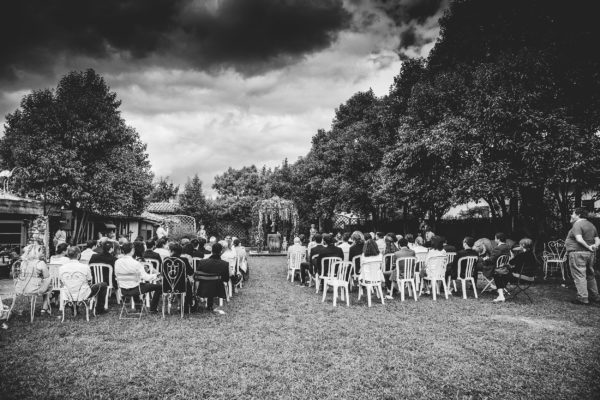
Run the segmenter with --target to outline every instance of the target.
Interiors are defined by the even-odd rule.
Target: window
[[[21,221],[0,221],[0,249],[16,247],[23,245],[22,241],[23,225]]]

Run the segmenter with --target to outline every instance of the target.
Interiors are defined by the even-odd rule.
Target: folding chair
[[[515,285],[515,289],[512,293],[513,300],[517,295],[521,293],[525,294],[531,303],[533,302],[527,291],[535,282],[535,277],[524,275],[522,273],[524,266],[524,264],[518,274],[513,271],[512,275],[514,279],[511,282]]]
[[[486,285],[485,285],[483,291],[482,289],[481,294],[487,290],[491,291],[495,289],[492,288],[493,285],[495,288],[495,283],[492,276],[492,278],[488,279],[482,272],[482,276]],[[508,263],[509,259],[509,255],[501,255],[497,260],[496,264],[496,268],[497,268]]]

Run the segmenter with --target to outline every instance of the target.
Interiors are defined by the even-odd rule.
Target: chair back
[[[112,282],[113,268],[111,265],[102,263],[94,263],[89,265],[92,275],[92,282],[95,284],[107,281],[108,288],[112,288]]]
[[[186,289],[186,270],[184,261],[182,259],[175,257],[168,257],[163,260],[162,283],[162,293],[185,293]]]
[[[153,273],[158,273],[158,274],[162,273],[161,267],[161,263],[158,260],[154,259],[147,259],[146,258],[145,263],[150,263],[152,266]]]
[[[457,253],[455,252],[448,252],[446,253],[447,261],[447,265],[452,263],[453,262],[455,258]]]
[[[564,240],[557,240],[555,241],[550,241],[544,245],[544,258],[548,260],[559,261],[566,261],[566,248]]]
[[[457,265],[457,276],[459,279],[461,275],[461,271],[465,270],[464,276],[466,278],[473,277],[473,272],[474,266],[478,259],[478,256],[465,256],[467,257],[462,257],[458,260]]]
[[[356,271],[359,270],[360,270],[360,265],[362,255],[356,255],[358,256],[354,256],[351,261],[352,264],[351,271],[350,271],[353,277],[357,277],[358,275]]]
[[[375,284],[382,281],[382,261],[366,261],[362,260],[361,265],[361,280],[364,281],[375,283]]]
[[[52,291],[59,291],[61,286],[59,276],[59,269],[62,264],[48,264],[49,275],[51,282],[50,286],[52,287]]]
[[[383,263],[382,267],[384,273],[391,273],[391,270],[392,272],[394,266],[393,263],[394,254],[392,253],[388,253],[390,254],[385,254],[383,257]]]
[[[11,268],[11,273],[13,280],[15,284],[19,281],[24,280],[25,278],[22,268],[22,262],[23,261],[19,260],[14,262]]]
[[[198,270],[199,262],[202,260],[204,260],[204,258],[197,257],[193,257],[192,262],[192,266],[195,272]]]
[[[289,256],[288,263],[288,269],[300,269],[300,266],[301,262],[305,260],[305,254],[307,254],[303,251],[292,251]]]
[[[426,262],[427,252],[417,252],[415,255],[417,262],[421,261]]]
[[[339,257],[325,257],[321,259],[320,277],[324,277],[333,278],[334,276],[334,268],[336,263],[344,261]],[[327,269],[327,273],[325,273],[326,268]]]
[[[425,268],[425,260],[419,260],[416,256],[415,270],[415,274],[420,274],[420,271],[423,271]]]
[[[508,264],[510,257],[507,255],[503,255],[499,257],[498,258],[496,263],[496,267],[499,267],[503,265]]]
[[[87,275],[78,271],[73,272],[65,272],[60,275],[60,281],[63,285],[61,289],[61,294],[66,297],[64,298],[71,302],[77,302],[82,301],[87,299],[87,295],[82,289],[88,286]]]
[[[440,279],[445,279],[447,257],[444,255],[432,257],[427,260],[425,265],[427,277],[431,278]]]
[[[399,272],[402,267],[404,271],[404,280],[410,280],[414,279],[416,264],[416,257],[403,257],[396,260],[396,268]]]
[[[352,262],[346,261],[340,261],[335,263],[333,267],[335,270],[335,275],[336,280],[346,282],[350,281],[349,280],[349,273],[353,265]]]

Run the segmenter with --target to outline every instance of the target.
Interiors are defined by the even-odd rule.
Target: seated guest
[[[43,296],[42,314],[49,313],[50,309],[50,297],[52,290],[51,280],[48,267],[44,261],[45,257],[45,247],[40,244],[32,244],[25,247],[21,259],[20,274],[19,279],[12,277],[16,279],[14,290],[15,294],[34,295],[39,295]],[[16,313],[20,314],[22,311]]]
[[[145,261],[143,256],[145,252],[145,246],[144,242],[139,241],[135,241],[134,243],[133,241],[134,253],[134,258],[141,261]]]
[[[409,249],[413,249],[415,240],[414,235],[410,233],[409,233],[405,235],[406,240],[407,238],[408,244]]]
[[[146,241],[146,249],[143,255],[144,260],[148,260],[150,259],[155,260],[159,262],[159,267],[162,263],[162,259],[160,255],[156,252],[154,251],[155,245],[155,241],[153,240],[150,240]]]
[[[217,243],[217,240],[215,236],[211,236],[208,242],[207,244],[206,242],[205,249],[208,251],[212,253],[211,249],[213,245]]]
[[[395,241],[395,236],[392,232],[392,234],[387,234],[384,239],[385,243],[385,248],[383,252],[384,255],[394,253],[398,251],[398,248]]]
[[[322,243],[322,234],[316,233],[313,237],[315,244],[309,251],[308,260],[305,262],[301,263],[301,281],[308,286],[310,284],[310,280],[309,273],[311,276],[315,274],[316,266],[316,260],[321,251],[325,248]]]
[[[383,259],[376,242],[374,239],[369,239],[365,241],[363,251],[363,255],[361,258],[361,275],[364,273],[364,269],[362,268],[367,262],[377,261],[381,262]]]
[[[337,232],[335,236],[335,245],[339,247],[342,243],[342,238],[343,236],[341,232]]]
[[[163,259],[170,256],[170,252],[168,248],[166,248],[166,246],[167,240],[164,238],[160,238],[156,243],[156,245],[155,252],[160,255],[161,259]]]
[[[175,258],[180,259],[184,263],[185,269],[185,275],[191,279],[185,279],[181,280],[177,287],[178,292],[186,291],[186,296],[189,301],[192,301],[193,297],[192,287],[190,281],[193,280],[194,271],[188,258],[184,257],[183,250],[182,246],[176,243],[171,246],[170,253],[170,258]],[[163,271],[163,275],[164,275],[166,271]]]
[[[390,281],[393,282],[397,280],[399,275],[401,280],[403,278],[404,270],[404,263],[401,261],[399,264],[399,268],[396,268],[396,260],[409,257],[415,257],[415,251],[408,248],[408,242],[406,238],[402,238],[398,241],[399,249],[394,254],[394,268],[390,277],[389,278]]]
[[[415,252],[416,253],[425,253],[429,251],[429,249],[428,248],[424,246],[424,242],[422,237],[421,236],[417,236],[417,237],[412,248]]]
[[[458,277],[458,260],[463,257],[474,256],[478,257],[479,255],[477,251],[473,248],[475,243],[474,238],[468,236],[464,238],[462,243],[463,249],[459,250],[456,255],[452,263],[447,266],[446,280],[449,276],[451,280],[456,280]],[[465,278],[464,264],[463,263],[461,274],[460,278]],[[476,283],[477,281],[477,275],[474,268],[473,273]]]
[[[482,259],[484,263],[482,272],[488,279],[492,277],[496,267],[497,261],[501,256],[506,255],[510,255],[510,247],[506,243],[506,236],[504,233],[498,232],[495,236],[496,247],[493,248],[489,256]]]
[[[420,276],[423,277],[427,276],[431,276],[435,273],[441,272],[437,269],[443,269],[443,273],[445,274],[446,268],[446,253],[443,248],[443,239],[438,236],[433,236],[431,240],[431,244],[432,248],[428,252],[425,261],[425,268],[420,271]],[[429,289],[427,289],[425,293],[429,294]],[[443,256],[443,265],[441,261]]]
[[[519,275],[530,277],[535,277],[537,268],[536,261],[533,252],[531,251],[532,245],[532,240],[528,238],[523,238],[519,243],[519,247],[515,249],[517,254],[510,260],[508,266],[498,268],[494,273],[493,277],[497,288],[498,296],[493,302],[504,302],[505,300],[504,293],[507,283],[515,282],[519,279]]]
[[[194,247],[191,241],[184,245],[183,243],[179,246],[182,247],[181,256],[182,257],[186,258],[190,264],[191,265],[193,265],[193,259]],[[172,247],[171,249],[171,253],[173,251]]]
[[[95,254],[94,250],[92,249],[96,246],[96,241],[94,240],[88,240],[86,243],[86,249],[82,252],[81,253],[80,257],[80,261],[88,263],[93,254]]]
[[[361,231],[354,231],[351,237],[352,245],[349,250],[349,261],[353,261],[354,257],[362,255],[364,248],[364,237]],[[360,270],[360,256],[355,264],[355,274],[359,274]]]
[[[206,255],[211,253],[205,249],[204,246],[206,243],[206,239],[201,237],[201,238],[192,240],[191,243],[193,249],[192,256],[194,258],[205,258]]]
[[[344,261],[350,261],[349,256],[349,252],[351,245],[350,247],[349,241],[351,237],[350,233],[346,232],[342,235],[341,242],[341,243],[337,246],[341,248],[344,254]]]
[[[134,250],[132,243],[123,243],[122,250],[123,256],[115,261],[115,273],[122,296],[133,296],[153,292],[150,308],[150,312],[157,312],[157,308],[162,292],[162,288],[160,284],[156,284],[144,282],[141,280],[149,281],[153,281],[158,278],[158,274],[147,274],[143,264],[133,258]]]
[[[233,241],[233,248],[239,261],[240,262],[238,266],[244,280],[248,280],[249,276],[249,268],[247,260],[247,254],[245,248],[241,244],[239,239],[235,238]]]
[[[452,245],[449,245],[446,238],[444,237],[442,237],[443,243],[444,243],[443,248],[446,252],[447,253],[456,253],[457,251],[456,247]]]
[[[70,261],[59,267],[59,278],[62,278],[63,274],[71,274],[79,271],[86,280],[78,283],[68,279],[62,282],[74,300],[84,300],[98,295],[95,306],[96,314],[101,314],[105,312],[104,306],[107,288],[107,283],[103,281],[92,285],[92,277],[91,270],[88,265],[79,262],[80,250],[76,245],[68,248],[66,255]],[[75,285],[70,288],[69,283]]]
[[[51,257],[50,260],[50,264],[63,264],[69,262],[70,260],[66,255],[67,250],[69,246],[68,245],[68,244],[63,242],[58,245],[56,249],[56,254]]]
[[[213,311],[215,297],[223,298],[227,298],[227,297],[223,283],[227,283],[229,280],[229,266],[228,262],[221,260],[222,245],[218,243],[212,244],[212,252],[211,256],[198,262],[198,267],[195,276],[199,283],[197,294],[198,297],[207,298],[207,310]],[[208,275],[217,275],[222,278],[215,285],[215,281],[205,280],[199,280],[198,277],[201,276],[205,277]],[[214,310],[221,314],[225,313],[220,310]]]
[[[344,260],[344,255],[342,249],[336,246],[335,245],[335,237],[331,234],[327,234],[323,236],[323,241],[326,246],[321,250],[316,258],[316,263],[315,265],[320,274],[323,272],[326,276],[328,273],[328,267],[327,264],[321,272],[321,263],[323,258],[330,257],[338,257]]]
[[[385,236],[383,232],[377,232],[376,235],[376,241],[380,254],[384,254],[385,248]]]

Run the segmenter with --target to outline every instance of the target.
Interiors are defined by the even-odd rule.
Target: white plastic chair
[[[394,283],[396,283],[399,291],[401,295],[401,301],[405,301],[405,287],[409,288],[408,289],[409,295],[413,295],[416,302],[417,300],[417,291],[415,281],[415,276],[416,257],[404,257],[396,260],[396,270],[399,271],[401,263],[403,266],[403,278],[400,277],[400,274],[397,274],[396,282],[392,282],[389,294],[391,296],[393,295]]]
[[[288,263],[288,267],[286,279],[290,279],[290,282],[293,282],[296,272],[300,273],[300,268],[301,262],[305,261],[305,253],[303,250],[302,252],[294,251],[289,254]]]
[[[486,291],[487,290],[491,290],[489,291],[495,290],[495,283],[493,277],[489,279],[482,273],[483,274],[481,274],[484,280],[485,284],[484,289],[480,292],[482,293]],[[497,268],[508,263],[509,259],[509,255],[503,255],[497,258],[496,267]]]
[[[54,295],[54,293],[59,293],[59,303],[60,307],[62,307],[60,299],[60,289],[61,287],[59,275],[59,269],[62,264],[47,264],[50,279],[51,279],[50,287],[52,287],[52,291]],[[58,309],[62,310],[62,308]]]
[[[349,306],[349,274],[352,264],[351,262],[347,261],[332,262],[329,267],[333,272],[333,276],[325,278],[324,281],[323,297],[322,302],[324,302],[326,298],[328,286],[333,287],[333,305],[335,308],[338,294],[338,287],[340,290],[340,296],[342,301],[344,301],[344,294],[345,294],[347,306]]]
[[[113,289],[112,281],[113,271],[113,267],[108,264],[98,263],[94,263],[89,265],[91,271],[94,284],[100,283],[105,281],[105,277],[107,277],[108,284],[107,289],[104,309],[108,309],[108,305],[110,296]],[[106,270],[107,275],[103,274]]]
[[[361,258],[361,270],[359,280],[359,287],[358,300],[360,300],[362,293],[362,288],[365,287],[367,291],[367,296],[368,306],[371,307],[371,293],[374,288],[377,295],[381,300],[382,304],[385,304],[383,293],[381,286],[383,281],[382,266],[382,261],[373,261],[365,262]]]
[[[420,288],[422,283],[421,282],[421,271],[425,271],[425,260],[420,260],[416,256],[415,270],[414,277],[416,290],[419,291]]]
[[[444,289],[444,294],[446,299],[448,299],[448,289],[445,278],[446,268],[446,256],[435,256],[437,257],[432,257],[427,260],[425,268],[426,268],[426,276],[422,279],[431,282],[431,289],[434,302],[437,299],[438,285],[436,284],[441,283]],[[422,294],[425,283],[423,282],[420,289],[420,295]]]
[[[478,256],[466,256],[459,259],[457,263],[457,278],[461,283],[463,296],[463,300],[467,298],[466,290],[466,286],[467,282],[471,282],[474,293],[475,298],[478,298],[476,286],[475,281],[473,274],[474,266],[478,259]],[[454,280],[453,283],[455,292],[456,290],[456,280]],[[464,269],[464,278],[461,277],[461,273]],[[448,279],[448,286],[450,283],[450,276]]]
[[[448,265],[452,264],[457,254],[456,252],[448,252],[446,253],[447,261],[447,265]]]
[[[61,322],[64,322],[65,316],[65,309],[66,305],[71,305],[73,308],[73,313],[76,318],[77,314],[77,307],[81,305],[85,306],[86,316],[86,321],[89,321],[89,309],[93,311],[94,316],[96,316],[95,309],[95,305],[97,301],[97,294],[91,297],[82,298],[80,290],[83,286],[88,286],[87,275],[81,272],[75,271],[77,272],[65,272],[60,276],[60,280],[63,284],[60,290],[61,294],[61,302],[62,318]]]
[[[316,271],[314,279],[316,287],[316,292],[318,295],[321,281],[323,281],[327,278],[333,278],[333,270],[332,265],[337,262],[343,262],[342,258],[338,257],[323,257],[321,261],[320,269]],[[327,273],[325,273],[325,268],[327,265]]]
[[[359,284],[358,283],[359,273],[356,273],[357,266],[360,264],[361,255],[358,255],[353,257],[351,261],[350,261],[352,265],[351,265],[349,277],[349,282],[350,290],[353,290],[354,286]]]

